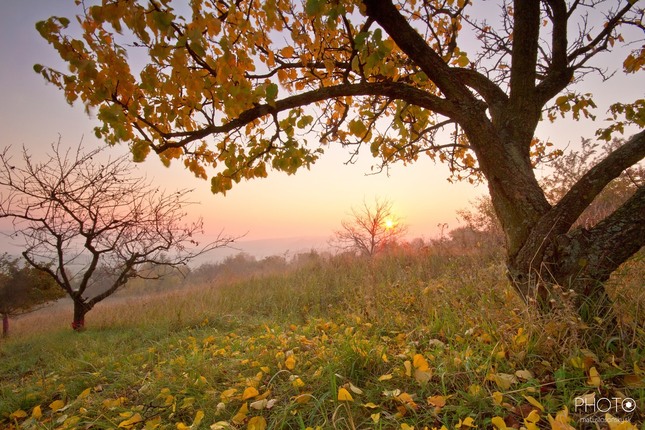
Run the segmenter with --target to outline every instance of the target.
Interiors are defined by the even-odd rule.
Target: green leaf
[[[65,28],[67,28],[70,22],[71,21],[67,18],[63,17],[59,17],[57,18],[61,25]]]
[[[556,99],[555,104],[560,107],[561,107],[569,101],[569,96],[567,95],[562,95]]]
[[[167,32],[171,25],[173,19],[173,15],[165,12],[154,11],[152,14],[153,19],[158,29],[162,32]]]
[[[363,136],[366,131],[367,130],[365,125],[362,121],[358,120],[353,120],[349,122],[348,127],[349,131],[354,135],[358,137],[359,137]]]
[[[308,15],[312,16],[317,15],[321,13],[324,5],[324,0],[307,0],[305,7],[305,11]]]
[[[266,91],[266,99],[270,101],[274,101],[276,98],[278,94],[278,88],[277,84],[273,83],[271,83],[267,86]]]
[[[203,45],[201,43],[194,41],[193,41],[189,43],[190,50],[191,48],[197,55],[201,57],[205,57],[206,56],[206,52]]]
[[[150,151],[150,147],[148,143],[144,141],[138,140],[132,146],[131,151],[133,155],[133,161],[140,162],[144,161],[146,157]]]

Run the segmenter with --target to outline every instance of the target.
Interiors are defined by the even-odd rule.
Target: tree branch
[[[183,147],[194,141],[199,140],[211,135],[231,132],[262,117],[295,108],[334,98],[352,96],[382,96],[404,100],[412,104],[428,109],[446,116],[451,117],[457,114],[457,110],[453,104],[441,98],[407,84],[395,82],[365,82],[353,84],[343,84],[329,87],[325,87],[277,100],[274,104],[260,104],[243,112],[236,118],[220,126],[210,125],[195,131],[161,134],[166,141],[162,144],[154,147],[155,152],[160,153],[168,149]],[[175,141],[169,140],[176,137],[181,139]]]
[[[410,24],[394,5],[391,0],[362,0],[367,9],[367,15],[375,20],[388,34],[403,52],[430,78],[446,97],[446,99],[463,106],[479,106],[477,100],[464,84],[454,77],[453,71],[444,61],[437,52],[433,50],[423,38]],[[458,118],[462,117],[462,112],[458,112]]]
[[[568,21],[567,7],[564,0],[549,0],[548,3],[551,13],[551,19],[553,27],[552,36],[552,61],[544,79],[538,84],[537,89],[539,103],[543,105],[569,84],[573,76],[574,69],[568,67],[567,49],[568,45],[567,35]]]
[[[518,254],[518,259],[528,261],[533,260],[540,261],[552,238],[565,235],[578,218],[594,199],[611,181],[619,176],[623,170],[637,163],[645,157],[645,130],[633,136],[622,146],[611,153],[576,182],[560,201],[539,220],[531,231],[530,236]],[[620,217],[620,209],[609,218]],[[594,229],[603,230],[602,221]]]
[[[637,163],[645,157],[645,130],[631,137],[626,143],[611,153],[604,159],[585,174],[562,198],[547,215],[546,223],[551,224],[556,233],[565,233],[600,192],[604,189],[607,184],[620,175],[622,171]]]
[[[509,110],[531,116],[539,115],[540,107],[536,106],[534,97],[535,91],[536,68],[539,39],[540,15],[540,2],[533,0],[516,0],[514,3],[513,40],[511,58],[510,94],[509,98],[510,102]]]

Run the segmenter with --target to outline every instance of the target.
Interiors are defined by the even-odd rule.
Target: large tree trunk
[[[72,328],[76,331],[83,331],[85,328],[85,316],[87,312],[92,309],[85,302],[82,298],[78,299],[74,298],[74,310],[73,315]]]
[[[590,229],[571,227],[579,216],[601,190],[625,168],[642,158],[645,146],[645,132],[641,132],[585,174],[557,204],[545,212],[530,228],[529,235],[517,237],[517,231],[504,226],[506,234],[511,237],[510,243],[521,243],[520,247],[509,247],[507,257],[509,275],[515,287],[526,301],[536,301],[541,310],[549,312],[554,301],[562,299],[561,289],[573,292],[571,303],[586,322],[598,317],[605,318],[611,314],[611,301],[604,285],[613,271],[645,245],[645,187],[639,187],[632,197],[613,213]],[[515,203],[521,206],[524,202],[520,199]]]

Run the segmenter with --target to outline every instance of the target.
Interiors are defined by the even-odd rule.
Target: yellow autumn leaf
[[[563,410],[557,412],[555,419],[549,413],[548,420],[550,424],[552,430],[575,430],[575,428],[570,425],[571,418],[569,416],[568,408],[565,406]]]
[[[491,419],[491,423],[495,426],[496,429],[500,430],[504,430],[508,429],[508,428],[503,418],[499,417],[500,416],[496,416]]]
[[[378,405],[373,403],[373,402],[369,402],[362,405],[365,407],[371,409],[375,409],[381,407]]]
[[[428,371],[429,369],[429,365],[427,361],[424,357],[424,356],[420,354],[416,354],[413,358],[413,364],[415,369],[422,371]]]
[[[463,420],[460,419],[457,425],[456,424],[456,428],[460,429],[464,427],[473,428],[477,428],[477,425],[474,424],[474,420],[472,417],[468,417]]]
[[[482,391],[482,387],[478,384],[471,384],[468,388],[468,393],[474,396],[476,396],[480,395]]]
[[[305,385],[304,381],[299,377],[296,378],[291,381],[292,385],[292,386],[296,388],[304,387]]]
[[[254,387],[247,387],[244,391],[242,396],[242,400],[244,401],[257,396],[259,395],[259,391]]]
[[[595,367],[591,367],[589,370],[589,377],[587,381],[587,385],[598,387],[600,386],[601,382],[600,374],[599,373]]]
[[[226,403],[232,399],[237,391],[237,389],[233,388],[229,389],[228,389],[222,392],[220,396],[222,401]]]
[[[118,428],[124,428],[128,429],[142,422],[143,420],[142,416],[138,413],[136,413],[129,418],[119,423]]]
[[[230,426],[228,422],[224,421],[220,421],[215,423],[210,426],[210,430],[222,430],[230,428]]]
[[[494,404],[499,405],[501,405],[503,400],[503,395],[501,392],[497,391],[495,391],[494,393],[493,391],[492,397]]]
[[[77,400],[86,399],[84,398],[88,397],[91,392],[91,388],[87,388],[81,392],[77,397]]]
[[[411,377],[412,375],[412,363],[408,360],[407,359],[404,363],[405,373],[406,376]]]
[[[161,421],[161,416],[157,416],[153,418],[146,420],[144,428],[144,430],[154,430],[158,428],[161,424],[162,420]]]
[[[120,406],[124,403],[125,399],[124,397],[120,397],[116,399],[107,399],[102,402],[102,406],[107,409],[111,409]]]
[[[402,423],[400,427],[401,430],[414,430],[414,427],[409,425],[405,423]]]
[[[244,403],[240,408],[236,414],[231,418],[231,421],[235,424],[239,425],[243,424],[244,420],[245,420],[248,413],[248,407],[247,403]]]
[[[520,346],[527,343],[528,341],[528,335],[525,333],[523,328],[519,328],[517,334],[513,337],[513,342],[516,346]]]
[[[191,426],[192,429],[198,428],[202,421],[205,415],[205,414],[203,410],[198,410],[196,413],[195,417]]]
[[[403,392],[396,396],[396,399],[406,406],[408,406],[413,409],[417,409],[418,406],[414,401],[412,397],[409,393],[405,392]]]
[[[253,416],[249,421],[247,425],[247,430],[265,430],[267,427],[267,423],[264,417],[260,416]]]
[[[255,398],[258,400],[267,399],[271,394],[271,389],[267,390],[263,393]]]
[[[498,373],[493,375],[493,379],[496,384],[499,388],[503,390],[507,390],[514,384],[518,382],[518,381],[515,375],[503,373]]]
[[[379,422],[380,420],[380,413],[373,413],[375,414],[371,414],[370,417],[375,424]]]
[[[32,415],[31,415],[35,420],[39,420],[42,416],[42,412],[41,407],[42,406],[38,405],[34,407],[32,411]]]
[[[188,397],[184,398],[180,406],[181,409],[184,409],[191,408],[194,403],[195,403],[196,399],[193,397]]]
[[[447,399],[448,399],[453,396],[446,396],[436,395],[427,398],[427,403],[432,406],[440,408],[443,408],[446,404]]]
[[[347,401],[351,402],[355,400],[353,398],[351,395],[348,390],[342,387],[338,389],[338,395],[337,397],[338,401]]]
[[[312,395],[309,391],[309,393],[303,393],[299,395],[292,398],[296,403],[301,404],[305,404],[312,400]]]
[[[378,381],[382,382],[383,381],[389,380],[393,378],[393,375],[391,374],[383,374],[385,375],[381,375],[378,379]]]
[[[65,402],[62,400],[56,400],[49,404],[49,408],[53,411],[55,412],[60,410],[65,406]]]
[[[529,414],[525,419],[524,417],[524,426],[525,426],[527,430],[539,430],[538,426],[536,424],[540,419],[539,413],[534,408]]]
[[[19,409],[10,414],[9,418],[13,420],[16,419],[21,419],[27,417],[27,413],[23,410],[21,409]]]
[[[289,370],[293,370],[295,367],[296,362],[295,357],[293,354],[287,357],[285,361],[285,367]]]
[[[544,406],[538,401],[533,397],[528,395],[524,395],[523,397],[532,405],[536,407],[541,411],[544,412],[545,410]]]

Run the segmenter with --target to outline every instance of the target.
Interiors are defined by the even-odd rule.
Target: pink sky
[[[214,232],[224,229],[232,234],[248,233],[246,240],[308,236],[329,237],[353,207],[378,198],[389,199],[394,205],[396,213],[409,225],[410,237],[437,238],[439,224],[447,223],[451,228],[459,225],[454,211],[468,206],[468,201],[486,192],[485,186],[475,187],[466,183],[449,184],[446,167],[425,159],[411,166],[395,165],[389,175],[367,175],[374,160],[366,153],[353,165],[343,164],[349,157],[348,151],[332,146],[310,171],[300,171],[294,177],[271,171],[268,178],[238,184],[225,196],[210,194],[209,182],[196,179],[178,163],[167,169],[153,155],[139,166],[141,173],[169,188],[195,188],[194,198],[201,203],[191,209],[191,213],[203,216],[209,231]],[[60,136],[64,145],[75,146],[82,140],[87,148],[103,144],[94,137],[92,130],[97,123],[85,114],[81,106],[70,107],[64,100],[62,94],[31,69],[35,63],[50,65],[60,64],[55,52],[40,37],[34,28],[35,22],[53,15],[72,16],[76,10],[72,1],[30,0],[1,0],[0,9],[0,93],[4,101],[0,105],[0,146],[13,145],[16,151],[22,144],[35,153],[44,150]],[[549,138],[560,145],[577,144],[581,135],[591,137],[597,125],[588,119],[578,123],[562,122],[541,127],[541,138]],[[602,119],[609,101],[631,100],[643,94],[643,86],[632,79],[632,85],[618,82],[609,93],[611,97],[599,95],[595,100],[599,105],[598,116]],[[128,148],[112,148],[115,154],[123,154]],[[612,58],[613,63],[622,62],[622,58]],[[587,86],[592,89],[596,83],[589,81]],[[0,227],[6,229],[6,221]]]

